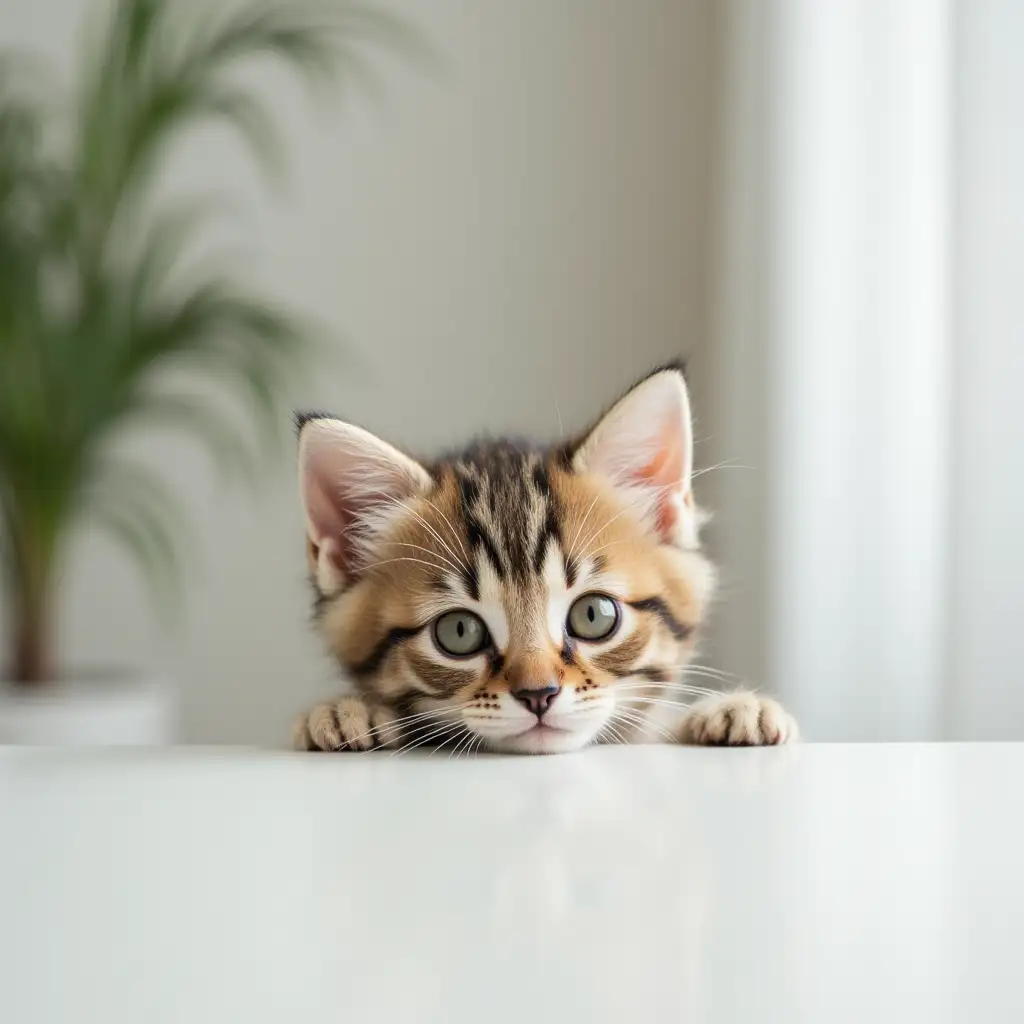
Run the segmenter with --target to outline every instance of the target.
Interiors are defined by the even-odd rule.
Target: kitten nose
[[[561,685],[551,684],[546,686],[537,688],[523,688],[512,691],[512,696],[540,719],[546,713],[561,690]]]

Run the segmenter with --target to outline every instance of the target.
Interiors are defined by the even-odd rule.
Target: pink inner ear
[[[311,541],[316,549],[318,558],[323,551],[340,572],[347,572],[351,570],[350,545],[345,543],[354,520],[355,509],[346,505],[344,498],[346,489],[341,479],[335,480],[333,489],[329,482],[318,475],[315,457],[309,459],[303,469],[302,487]]]
[[[310,539],[316,551],[316,561],[327,585],[336,586],[346,576],[358,570],[368,556],[375,528],[380,526],[394,510],[394,505],[429,485],[429,476],[420,465],[391,446],[360,428],[338,421],[324,419],[307,423],[300,437],[300,483]]]
[[[687,497],[682,493],[684,485],[684,451],[683,438],[676,424],[670,419],[663,422],[658,433],[656,453],[652,459],[635,470],[635,478],[656,489],[654,518],[657,531],[666,539],[674,536],[678,527],[681,511],[680,503]]]
[[[693,500],[689,499],[690,481],[691,443],[689,404],[684,381],[676,372],[664,371],[643,382],[622,398],[594,429],[577,454],[577,466],[606,476],[636,508],[646,523],[666,541],[674,542],[689,532],[685,521]]]
[[[667,538],[673,536],[677,528],[680,515],[680,499],[682,495],[684,467],[682,436],[674,424],[667,420],[661,426],[658,439],[658,447],[654,458],[637,470],[637,477],[657,489],[655,520],[658,533]]]

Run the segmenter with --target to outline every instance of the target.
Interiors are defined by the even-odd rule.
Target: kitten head
[[[469,732],[490,749],[526,752],[562,751],[582,747],[603,733],[628,732],[643,688],[671,680],[690,657],[714,585],[711,566],[698,550],[699,515],[691,491],[692,435],[688,393],[681,369],[672,367],[651,374],[627,393],[582,437],[566,445],[536,450],[502,441],[482,442],[450,458],[422,464],[357,426],[317,414],[300,418],[300,481],[308,529],[307,554],[318,601],[318,621],[329,647],[362,691],[421,717],[423,741]]]

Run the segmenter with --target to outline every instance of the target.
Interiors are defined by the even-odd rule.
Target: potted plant
[[[282,151],[270,111],[236,72],[254,59],[271,57],[305,80],[319,79],[361,64],[363,44],[409,34],[379,10],[346,3],[270,0],[202,6],[176,0],[114,0],[70,94],[58,98],[28,55],[0,51],[0,579],[8,621],[9,658],[0,671],[0,742],[158,742],[168,737],[168,694],[132,676],[103,670],[90,683],[60,669],[54,648],[57,587],[72,528],[87,516],[112,531],[158,589],[175,575],[183,511],[156,474],[119,453],[118,436],[144,423],[189,432],[227,468],[250,471],[282,421],[280,381],[288,379],[309,348],[309,331],[288,310],[190,258],[210,204],[172,201],[158,194],[158,176],[175,144],[199,123],[218,122],[238,132],[262,168],[272,168]],[[233,415],[224,412],[223,392],[237,398]]]

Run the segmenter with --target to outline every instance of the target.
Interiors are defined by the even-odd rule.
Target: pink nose
[[[513,691],[512,696],[540,719],[548,711],[561,689],[556,683],[544,687],[536,688],[523,688]]]

